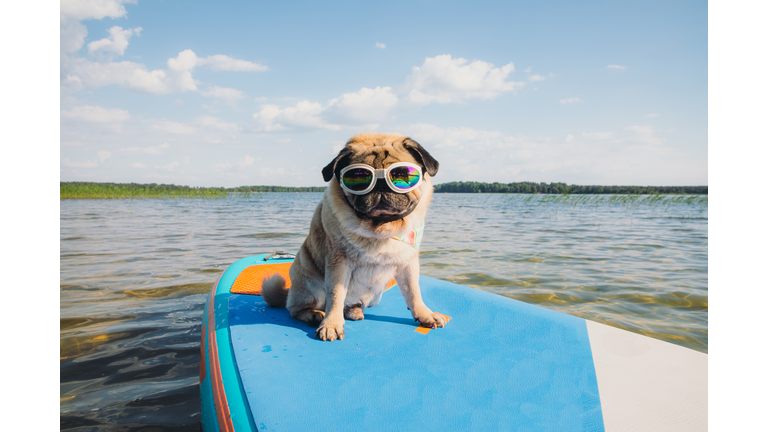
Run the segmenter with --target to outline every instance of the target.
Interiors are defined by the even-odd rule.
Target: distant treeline
[[[272,186],[241,186],[239,187],[227,189],[228,191],[239,192],[324,192],[327,187],[294,187]]]
[[[324,192],[325,187],[242,186],[233,188],[213,187],[194,187],[169,184],[107,183],[85,182],[60,182],[60,199],[121,198],[224,198],[231,194],[243,194],[273,192]],[[591,186],[569,185],[562,183],[541,183],[525,182],[503,183],[459,182],[435,184],[435,193],[486,193],[597,194],[685,194],[708,195],[708,186]]]
[[[545,183],[523,182],[506,183],[458,182],[452,182],[434,185],[435,192],[441,193],[445,192],[452,193],[519,193],[566,194],[708,194],[708,186],[593,186],[571,185],[563,183]]]

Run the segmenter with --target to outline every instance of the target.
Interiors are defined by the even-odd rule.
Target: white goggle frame
[[[373,190],[377,182],[377,179],[384,178],[389,187],[389,188],[398,193],[407,193],[415,189],[421,185],[423,178],[422,168],[417,164],[406,162],[397,162],[383,169],[376,169],[371,166],[364,164],[353,164],[346,167],[340,171],[339,183],[343,190],[355,195],[363,195],[368,193]],[[357,191],[352,190],[345,185],[342,179],[345,173],[350,170],[362,168],[373,172],[373,178],[370,185],[365,190]],[[419,172],[419,180],[414,186],[404,189],[398,188],[393,184],[389,175],[389,172],[393,169],[402,166],[406,166],[414,168]]]

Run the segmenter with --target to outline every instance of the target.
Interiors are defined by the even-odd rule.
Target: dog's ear
[[[424,166],[427,172],[431,177],[435,176],[439,168],[439,162],[432,157],[420,144],[410,138],[406,138],[403,142],[403,146]]]
[[[337,172],[337,166],[339,167],[339,171],[345,164],[345,161],[352,152],[345,146],[339,153],[327,166],[323,168],[322,172],[324,181],[329,182]]]

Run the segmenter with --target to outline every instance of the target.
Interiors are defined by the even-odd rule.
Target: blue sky
[[[205,186],[273,185],[311,186],[324,184],[320,172],[349,137],[363,131],[399,132],[420,142],[442,165],[434,183],[453,181],[536,181],[578,184],[708,185],[707,90],[707,2],[692,1],[666,2],[471,2],[419,1],[374,4],[359,2],[230,2],[74,0],[61,2],[61,108],[60,177],[62,181],[155,182]]]

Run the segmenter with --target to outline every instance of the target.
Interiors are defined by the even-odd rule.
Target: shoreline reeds
[[[666,209],[673,205],[687,205],[701,211],[708,209],[708,195],[672,195],[650,194],[615,194],[611,195],[595,194],[508,194],[509,202],[521,202],[529,206],[551,205],[568,206],[572,208],[605,205],[619,205],[628,210],[635,210],[641,207],[662,208]]]
[[[182,198],[225,198],[232,193],[223,188],[200,188],[184,186],[148,184],[128,184],[80,183],[68,183],[60,182],[60,199],[128,199],[151,198],[171,199]]]

